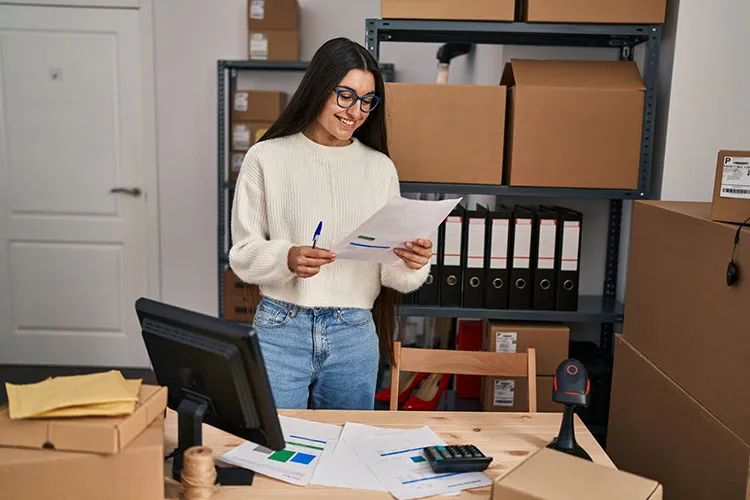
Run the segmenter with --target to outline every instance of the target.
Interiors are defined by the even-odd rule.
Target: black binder
[[[531,267],[534,258],[533,251],[533,232],[535,213],[530,208],[516,205],[513,210],[512,229],[513,246],[512,257],[510,268],[509,309],[532,309],[532,295],[533,291]]]
[[[486,230],[486,240],[485,269],[486,273],[485,282],[485,308],[490,309],[508,309],[509,281],[509,266],[512,246],[511,231],[512,210],[501,204],[497,204],[494,210],[489,212]]]
[[[444,222],[431,238],[433,245],[433,255],[430,261],[430,273],[422,287],[419,290],[417,296],[417,304],[424,306],[437,306],[439,303],[439,294],[441,275],[442,260],[441,247],[442,245],[440,236],[444,229]]]
[[[560,218],[559,211],[546,207],[540,207],[537,211],[536,223],[534,229],[534,235],[533,239],[535,243],[535,258],[532,269],[534,289],[533,294],[533,308],[543,310],[556,310],[556,266],[557,244],[557,231]]]
[[[560,223],[558,227],[557,248],[557,262],[556,266],[557,276],[557,296],[556,300],[557,310],[574,311],[578,310],[579,285],[582,220],[582,213],[561,207],[554,207],[560,214]]]
[[[464,221],[464,238],[466,242],[466,248],[463,261],[463,308],[484,308],[485,286],[486,223],[488,215],[486,207],[478,206],[476,210],[467,211]]]
[[[461,307],[462,297],[462,260],[464,249],[463,226],[463,220],[465,216],[465,209],[459,204],[447,218],[444,224],[445,228],[442,237],[442,250],[443,260],[440,290],[440,307]]]

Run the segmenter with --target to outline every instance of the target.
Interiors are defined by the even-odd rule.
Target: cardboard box
[[[232,123],[232,134],[231,147],[234,152],[242,152],[244,161],[244,153],[252,146],[257,143],[260,138],[265,134],[272,124],[271,122],[245,122],[237,121]],[[232,178],[231,173],[234,171],[233,167],[230,171],[230,179]],[[235,173],[239,174],[239,168]]]
[[[251,30],[248,36],[248,60],[255,60],[282,61],[299,61],[300,57],[300,38],[299,31],[293,30]]]
[[[260,91],[238,90],[233,93],[232,99],[231,120],[239,122],[272,122],[276,120],[284,109],[287,103],[288,97],[286,93],[274,91]]]
[[[734,261],[743,272],[735,286],[727,287],[726,270],[732,251],[737,226],[711,221],[711,203],[637,201],[634,205],[626,288],[624,336],[641,352],[718,418],[746,441],[750,442],[750,398],[747,393],[750,376],[750,343],[747,336],[750,330],[745,312],[750,302],[750,228],[743,228]]]
[[[555,375],[557,368],[561,362],[568,358],[570,330],[566,325],[554,323],[518,323],[485,321],[482,350],[490,352],[526,352],[528,348],[535,348],[537,360],[537,375]]]
[[[522,8],[521,19],[536,22],[579,23],[661,24],[665,22],[666,8],[666,0],[567,0],[563,2],[556,0],[524,0]]]
[[[663,488],[658,482],[584,460],[547,448],[542,448],[510,472],[495,481],[492,487],[492,500],[501,500],[601,500],[663,500]]]
[[[387,83],[385,102],[387,117],[390,155],[398,171],[399,179],[404,182],[460,183],[498,185],[502,183],[502,165],[504,145],[506,90],[503,86],[453,85],[398,83]]]
[[[750,151],[733,151],[721,150],[718,155],[711,216],[712,220],[740,224],[750,222]]]
[[[248,24],[249,31],[258,30],[300,30],[300,10],[297,0],[248,0],[247,6]]]
[[[529,412],[528,391],[528,378],[513,378],[483,377],[482,384],[482,394],[480,400],[484,411],[493,412]],[[553,376],[537,376],[537,412],[563,412],[563,406],[552,401],[553,383]]]
[[[114,454],[119,452],[135,439],[153,422],[162,415],[167,405],[167,388],[142,384],[139,395],[139,400],[133,413],[125,417],[97,417],[75,418],[10,420],[7,404],[0,407],[0,446],[20,447],[37,449],[50,448],[57,450],[74,451],[107,454]]]
[[[637,189],[638,185],[645,87],[635,62],[583,61],[534,61],[513,59],[506,67],[502,83],[510,87],[508,103],[505,174],[507,184],[517,186],[629,189]]]
[[[515,0],[464,0],[460,2],[453,0],[381,0],[381,17],[385,19],[416,19],[449,20],[505,21],[513,21],[515,16]]]
[[[618,467],[629,472],[655,479],[662,483],[668,500],[745,500],[749,492],[750,446],[711,413],[625,339],[618,335],[615,341],[615,360],[607,443],[607,453]],[[707,356],[712,369],[722,364],[720,359]],[[695,372],[694,377],[699,378],[704,374]],[[746,383],[743,395],[747,399]],[[633,332],[628,328],[626,335]]]
[[[163,417],[159,417],[131,443],[117,454],[109,455],[51,450],[19,449],[0,447],[0,497],[4,500],[58,499],[93,500],[163,500],[165,495],[164,480],[164,436]]]

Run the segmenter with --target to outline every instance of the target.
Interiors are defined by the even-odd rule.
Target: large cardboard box
[[[711,214],[711,220],[741,224],[750,222],[750,151],[735,151],[721,150],[718,155]]]
[[[663,500],[663,488],[658,482],[578,458],[547,448],[542,448],[510,472],[495,481],[492,487],[492,500]]]
[[[385,100],[390,154],[396,166],[400,180],[406,182],[459,183],[498,185],[502,183],[502,166],[504,145],[506,89],[501,86],[419,84],[401,83],[387,83]]]
[[[615,358],[607,446],[607,453],[620,469],[656,480],[663,484],[666,500],[744,500],[750,497],[750,448],[744,440],[725,425],[650,360],[619,334],[615,341]],[[706,356],[711,369],[723,364],[720,358]],[[701,378],[706,371],[693,371],[695,378]],[[740,397],[747,399],[747,387]],[[629,335],[633,331],[629,329],[624,334]],[[686,363],[694,369],[699,366]]]
[[[296,31],[300,29],[300,18],[299,5],[297,0],[248,0],[247,8],[248,20],[248,28],[250,31],[261,30],[291,30]]]
[[[0,407],[0,446],[18,447],[38,449],[49,448],[56,450],[74,451],[107,454],[118,453],[134,440],[153,422],[162,415],[167,405],[167,387],[142,385],[139,394],[139,400],[133,413],[125,417],[98,417],[11,420],[7,404]]]
[[[443,20],[468,20],[491,21],[513,21],[515,14],[515,0],[465,0],[461,1],[451,0],[381,0],[381,17],[385,19],[420,19]]]
[[[595,61],[535,61],[514,59],[506,66],[502,83],[510,87],[508,105],[505,174],[507,184],[515,186],[530,186],[629,189],[637,189],[638,185],[645,87],[635,62]]]
[[[738,267],[743,271],[736,285],[729,287],[726,282],[726,270],[732,251],[737,226],[711,221],[711,203],[637,201],[634,206],[629,255],[624,326],[625,337],[673,380],[742,438],[750,443],[750,398],[747,391],[750,378],[750,342],[747,337],[750,330],[745,312],[750,304],[750,228],[743,228],[735,257]]]
[[[164,484],[164,418],[160,416],[132,442],[117,454],[109,455],[51,450],[37,450],[0,447],[0,497],[4,500],[59,499],[92,500],[163,500],[165,495]]]
[[[251,30],[248,36],[248,60],[255,60],[282,61],[299,61],[300,57],[300,36],[299,31],[293,30]]]
[[[275,91],[266,91],[238,90],[232,94],[232,102],[231,117],[232,121],[245,122],[272,122],[276,120],[286,106],[288,97],[286,93]]]
[[[522,8],[521,18],[528,21],[539,22],[578,23],[616,23],[657,24],[664,23],[666,12],[666,0],[567,0],[563,2],[559,0],[524,0]]]

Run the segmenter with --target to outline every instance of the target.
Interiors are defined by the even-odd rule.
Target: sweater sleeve
[[[410,269],[400,258],[397,262],[387,265],[381,265],[381,284],[402,293],[410,293],[420,288],[425,281],[429,274],[431,266],[429,262],[421,268],[416,270]],[[389,183],[388,199],[400,195],[400,186],[398,177],[394,166],[392,166]]]
[[[245,158],[237,182],[232,207],[231,222],[232,246],[229,253],[230,266],[236,275],[246,283],[261,285],[281,285],[291,280],[296,276],[288,267],[288,253],[293,244],[289,241],[277,239],[270,239],[266,206],[263,173],[259,161],[251,152]]]

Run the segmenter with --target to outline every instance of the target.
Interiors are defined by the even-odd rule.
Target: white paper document
[[[384,486],[399,500],[417,499],[434,495],[455,493],[468,489],[488,486],[492,483],[487,476],[480,472],[456,473],[434,473],[424,457],[423,447],[446,444],[428,426],[419,429],[399,431],[365,438],[345,439],[350,448],[367,466]]]
[[[351,233],[332,250],[338,259],[368,261],[374,261],[384,264],[392,264],[400,259],[393,251],[396,248],[404,248],[407,241],[430,238],[445,219],[461,200],[461,198],[437,201],[415,200],[399,197],[394,197],[382,208]]]
[[[281,426],[286,444],[285,449],[281,451],[274,451],[247,441],[218,458],[224,462],[251,470],[264,475],[297,485],[305,485],[309,484],[314,472],[320,461],[326,460],[335,449],[342,427],[337,425],[325,424],[287,417],[279,416]]]

